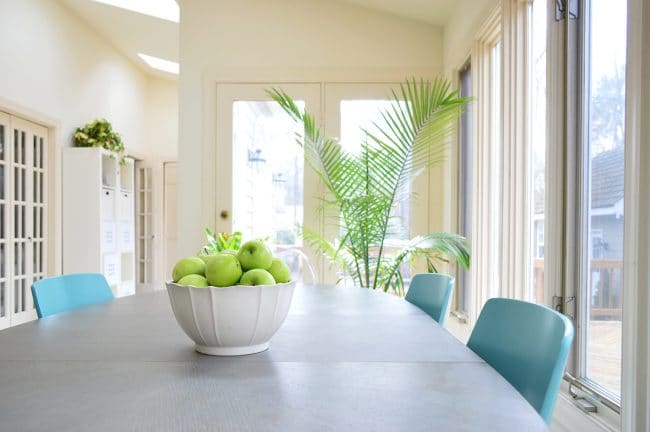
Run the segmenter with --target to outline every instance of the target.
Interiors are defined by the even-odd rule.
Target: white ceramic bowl
[[[272,285],[254,286],[241,285],[223,288],[216,287],[200,288],[168,282],[167,289],[175,318],[183,330],[196,344],[195,348],[198,352],[210,355],[232,356],[256,353],[268,349],[269,341],[285,320],[290,306],[296,282]]]

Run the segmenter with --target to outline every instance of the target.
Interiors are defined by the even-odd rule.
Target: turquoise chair
[[[35,306],[39,318],[106,301],[112,300],[114,296],[104,276],[100,274],[72,274],[47,278],[34,282],[31,288]]]
[[[561,382],[574,332],[573,326],[567,317],[547,307],[527,302],[501,298],[494,298],[487,301],[478,319],[468,342],[467,346],[495,369],[521,393],[547,423],[551,420],[554,406]]]
[[[443,326],[450,306],[454,283],[454,279],[450,276],[433,273],[416,274],[411,281],[410,286],[406,295],[406,300],[417,306]]]

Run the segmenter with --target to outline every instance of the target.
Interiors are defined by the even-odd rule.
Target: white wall
[[[142,125],[145,117],[147,77],[120,55],[106,42],[57,2],[49,0],[0,0],[0,96],[32,110],[43,113],[60,122],[63,145],[69,145],[74,128],[90,121],[95,117],[106,117],[122,135],[127,146],[142,152],[146,148]]]
[[[27,113],[57,127],[57,135],[50,138],[50,145],[67,146],[72,145],[72,135],[75,128],[97,117],[106,117],[121,135],[128,150],[137,156],[146,158],[155,166],[159,165],[155,196],[157,211],[162,212],[162,161],[176,159],[178,136],[178,86],[176,81],[152,78],[128,60],[88,25],[57,1],[51,0],[0,0],[0,106],[0,110],[7,109]],[[52,255],[59,262],[49,267],[54,273],[60,266],[60,173],[53,164],[50,197],[54,226],[51,235]],[[156,224],[162,238],[162,213]],[[53,157],[60,160],[60,153],[55,152]]]
[[[449,19],[444,27],[443,54],[443,61],[446,74],[450,74],[452,70],[459,69],[469,57],[475,38],[489,14],[499,5],[500,0],[457,0],[454,12]]]
[[[147,90],[146,113],[146,132],[147,150],[148,156],[165,161],[169,161],[176,160],[178,152],[178,82],[175,80],[167,80],[155,78],[150,78],[148,84]]]
[[[432,77],[442,72],[442,32],[440,28],[331,0],[276,0],[272,2],[261,0],[243,0],[236,2],[221,0],[181,0],[180,54],[181,64],[180,89],[179,206],[179,255],[194,253],[202,241],[203,226],[213,226],[218,209],[214,208],[215,182],[213,173],[218,167],[214,158],[216,82],[396,82],[412,76]]]

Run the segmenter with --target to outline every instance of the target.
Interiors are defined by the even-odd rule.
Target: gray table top
[[[547,430],[547,426],[528,403],[498,373],[416,307],[392,295],[356,288],[298,285],[290,312],[267,352],[234,358],[211,357],[195,353],[192,343],[174,321],[166,291],[133,296],[50,317],[0,331],[0,430],[133,431],[431,431],[525,431]]]

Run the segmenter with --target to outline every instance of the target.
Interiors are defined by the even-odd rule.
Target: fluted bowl
[[[173,312],[178,323],[187,336],[194,341],[198,352],[210,355],[233,356],[257,353],[268,349],[270,340],[284,322],[291,303],[296,282],[272,285],[252,286],[239,285],[225,288],[215,287],[200,288],[168,282],[167,288]]]

